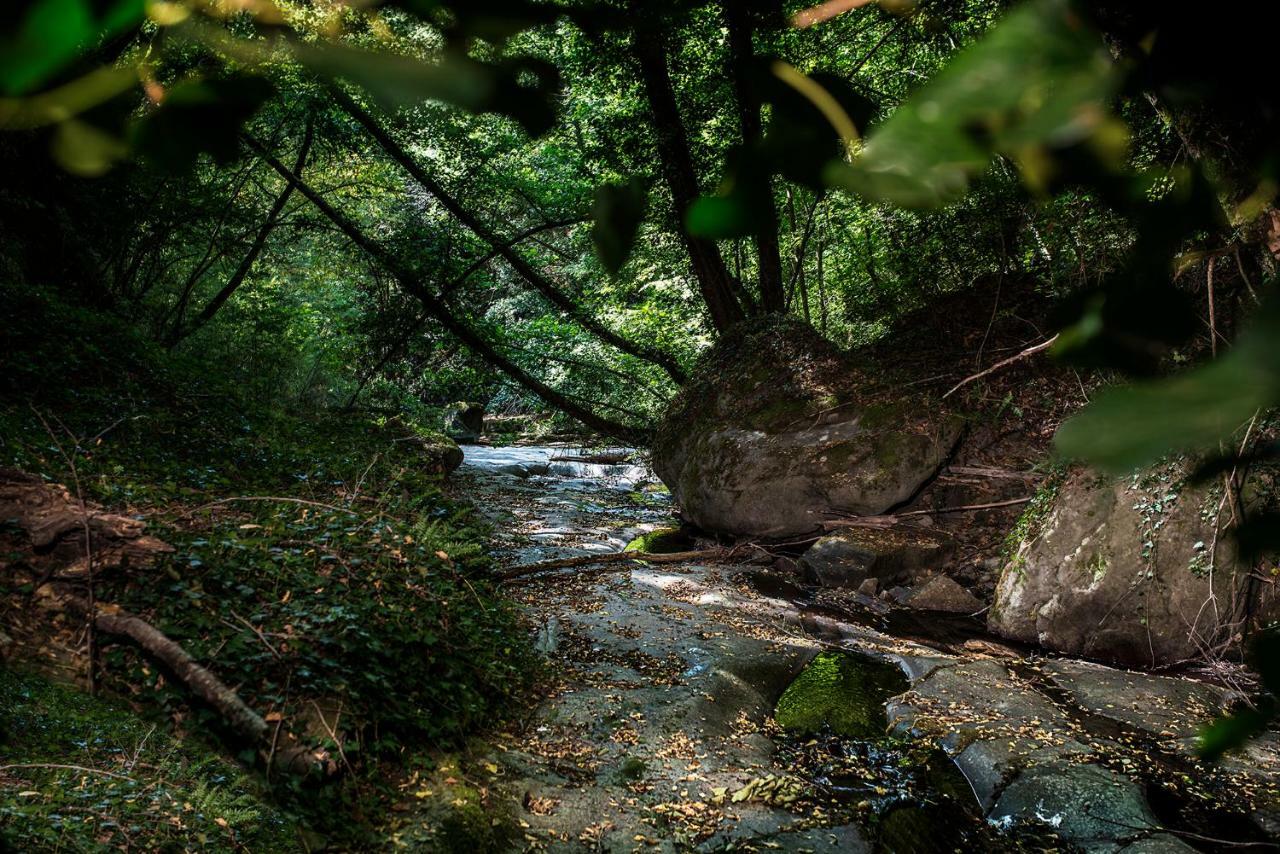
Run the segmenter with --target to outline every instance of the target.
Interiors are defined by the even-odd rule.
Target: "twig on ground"
[[[204,504],[180,514],[174,518],[179,519],[190,518],[199,512],[217,506],[237,502],[250,502],[254,501],[290,503],[324,509],[347,514],[358,517],[362,515],[350,509],[321,502],[298,498],[278,496],[233,496]]]
[[[70,770],[131,781],[135,778],[126,775],[99,769],[77,765],[50,763],[21,763],[0,766],[0,772],[21,769],[53,769]]]
[[[964,386],[979,379],[983,378],[1007,366],[1029,357],[1047,349],[1055,343],[1059,336],[1055,334],[1041,343],[1027,348],[1015,355],[1003,360],[980,372],[964,379],[941,396],[944,400]]]
[[[651,563],[676,563],[701,560],[726,559],[736,553],[736,548],[716,548],[710,549],[668,553],[662,554],[638,552],[610,552],[544,561],[509,568],[497,574],[499,582],[505,582],[553,570],[601,564],[623,562],[636,560]]]
[[[1020,498],[988,503],[909,511],[903,513],[840,518],[824,523],[824,527],[889,527],[900,519],[912,517],[993,509],[1026,504],[1033,500],[1033,495]]]

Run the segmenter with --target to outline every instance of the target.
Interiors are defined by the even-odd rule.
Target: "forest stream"
[[[1150,852],[1241,850],[1270,843],[1258,822],[1276,818],[1223,807],[1220,794],[1274,794],[1277,741],[1255,742],[1247,755],[1209,771],[1188,756],[1193,736],[1220,701],[1220,689],[1195,681],[1116,670],[1082,661],[1021,653],[985,637],[978,622],[949,621],[934,642],[876,606],[842,615],[807,605],[804,586],[786,581],[746,553],[742,564],[611,564],[538,576],[512,589],[538,629],[535,645],[550,663],[551,686],[524,727],[495,739],[489,760],[492,788],[515,815],[521,845],[555,851],[1001,851],[1068,850]],[[552,460],[574,452],[562,447],[468,447],[457,480],[495,525],[502,562],[518,564],[619,550],[635,538],[674,522],[670,501],[641,464],[595,465]],[[396,842],[411,847],[422,828],[413,819],[397,823]],[[1021,774],[1007,771],[1030,758],[1034,768]]]
[[[0,13],[0,852],[588,854],[779,852],[1148,854],[1280,852],[1280,115],[1273,63],[1280,2],[1190,12],[1172,3],[1097,0],[19,0]]]

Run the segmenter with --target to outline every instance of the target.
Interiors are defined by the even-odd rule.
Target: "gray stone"
[[[1073,739],[1068,739],[1059,744],[1048,745],[1033,741],[999,738],[971,742],[951,758],[966,779],[984,810],[990,810],[1005,786],[1018,772],[1027,767],[1068,755],[1088,756],[1089,748]]]
[[[904,527],[890,528],[850,527],[819,539],[800,559],[811,581],[823,587],[856,587],[869,578],[884,582],[896,582],[912,579],[922,570],[930,570],[938,568],[952,551],[952,542],[942,534],[921,529]]]
[[[1214,537],[1213,527],[1221,494],[1219,485],[1192,486],[1183,482],[1189,465],[1176,460],[1116,481],[1082,470],[1070,475],[1047,504],[1034,504],[1023,524],[1023,539],[1001,573],[989,619],[990,628],[998,634],[1061,651],[1133,666],[1150,667],[1194,658],[1232,633],[1247,598],[1246,567],[1238,563],[1235,548],[1228,537]],[[1252,611],[1264,619],[1280,610],[1280,597],[1272,585],[1257,585],[1263,590]]]
[[[1165,833],[1158,833],[1132,843],[1122,849],[1123,854],[1194,854],[1198,849],[1192,847],[1171,834]]]
[[[998,824],[1039,821],[1053,827],[1064,839],[1088,852],[1111,852],[1159,827],[1138,785],[1129,779],[1099,766],[1053,761],[1024,770],[1006,787],[989,815],[989,820]]]
[[[949,577],[944,575],[936,575],[923,585],[915,590],[905,601],[905,606],[918,610],[934,611],[954,613],[973,614],[983,609],[983,603]]]
[[[452,405],[446,410],[444,424],[445,432],[452,438],[458,441],[466,441],[473,442],[479,439],[484,431],[485,409],[482,404],[471,402],[460,402]]]
[[[692,381],[670,406],[658,428],[653,448],[653,470],[667,485],[690,521],[705,530],[739,536],[782,537],[815,532],[835,513],[877,515],[910,498],[944,464],[960,435],[960,420],[914,401],[889,403],[870,397],[870,375],[805,324],[778,318],[743,325],[723,337],[706,356]]]
[[[904,603],[913,593],[912,589],[901,586],[895,586],[881,592],[879,597],[883,600],[900,604]]]
[[[1225,690],[1192,680],[1129,672],[1086,662],[1066,660],[1049,660],[1041,668],[1057,684],[1069,693],[1074,701],[1089,712],[1109,718],[1164,738],[1191,739],[1224,708]]]
[[[879,583],[876,578],[866,578],[857,588],[858,593],[865,596],[874,598],[878,594]]]

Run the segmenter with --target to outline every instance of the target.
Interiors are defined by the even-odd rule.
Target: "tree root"
[[[271,727],[265,719],[245,703],[236,693],[209,670],[200,664],[181,646],[142,618],[114,606],[99,603],[94,611],[94,625],[101,632],[129,638],[148,656],[162,665],[193,694],[201,699],[217,712],[236,736],[258,748],[260,756],[266,760],[272,748]],[[316,772],[328,777],[336,771],[336,765],[328,761],[322,752],[312,750],[301,744],[291,742],[283,749],[276,749],[271,761],[276,767],[296,775],[306,775]],[[84,618],[92,611],[86,600],[71,595],[58,600],[62,608]]]

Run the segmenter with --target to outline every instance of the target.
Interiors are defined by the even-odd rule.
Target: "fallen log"
[[[623,552],[610,552],[544,561],[509,568],[496,574],[497,579],[503,583],[554,570],[611,563],[619,563],[629,561],[640,561],[657,564],[726,559],[736,553],[737,549],[716,548],[710,549],[665,553]]]
[[[272,750],[272,729],[266,720],[243,701],[238,694],[192,657],[183,647],[143,619],[116,606],[99,604],[94,611],[94,624],[99,632],[130,638],[149,657],[163,666],[187,689],[214,709],[238,737],[258,748],[263,759],[292,774],[305,775],[316,771],[329,776],[336,768],[323,754],[293,742],[284,749]],[[60,599],[61,607],[86,620],[91,612],[89,602],[78,597],[68,596]]]

